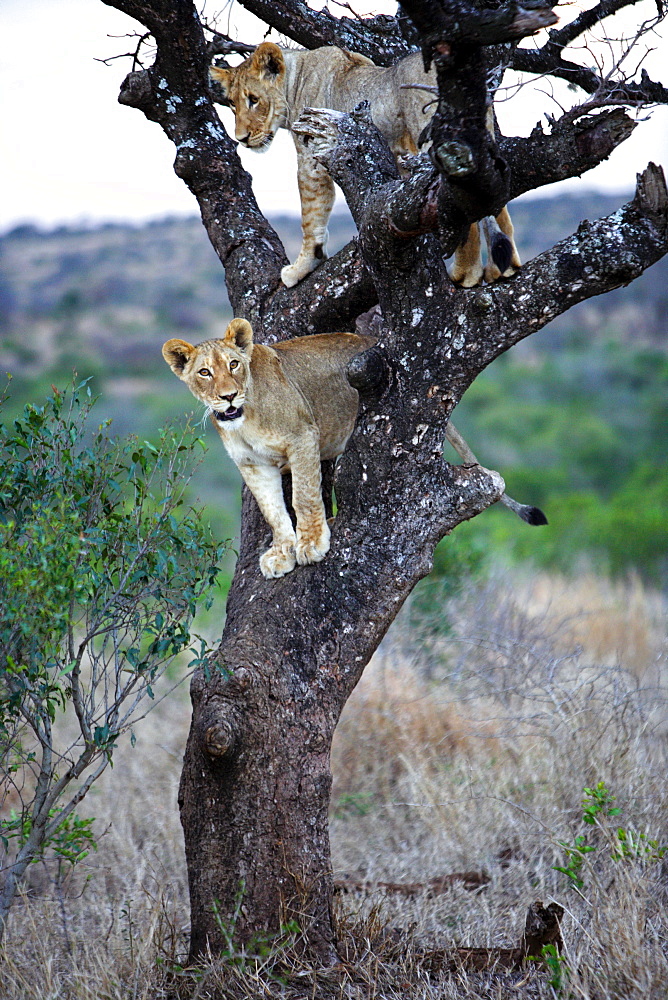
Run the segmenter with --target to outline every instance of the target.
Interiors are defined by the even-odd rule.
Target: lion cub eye
[[[229,363],[229,367],[230,371],[232,371],[236,369],[239,365],[239,361],[232,359]]]
[[[248,107],[252,109],[252,108],[256,106],[258,102],[258,98],[254,97],[255,96],[248,95],[247,98]]]
[[[211,377],[211,373],[207,368],[203,368],[198,371],[198,375],[202,376],[203,377]]]

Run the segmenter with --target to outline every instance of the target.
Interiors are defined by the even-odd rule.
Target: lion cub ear
[[[257,74],[260,79],[276,79],[284,74],[285,70],[285,63],[282,51],[279,46],[272,42],[262,42],[255,50],[250,60],[250,68]]]
[[[196,349],[192,344],[180,339],[170,339],[162,346],[162,353],[165,360],[175,374],[181,378],[183,375],[184,369],[188,361]]]
[[[218,83],[225,98],[229,99],[234,69],[212,65],[209,68],[209,73],[210,79]]]
[[[247,354],[250,359],[253,348],[253,332],[250,324],[247,320],[240,318],[235,318],[230,323],[224,336],[223,341],[227,346],[235,348]]]

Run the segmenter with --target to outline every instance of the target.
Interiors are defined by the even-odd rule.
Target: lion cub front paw
[[[330,528],[326,521],[325,521],[316,536],[304,536],[298,537],[296,548],[296,558],[299,565],[307,565],[312,563],[316,563],[322,560],[329,550],[330,546]]]
[[[265,578],[270,579],[279,578],[284,575],[293,570],[296,564],[295,544],[289,541],[284,543],[272,545],[260,558],[260,568],[262,573]]]

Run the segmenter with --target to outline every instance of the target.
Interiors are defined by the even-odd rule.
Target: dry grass
[[[418,956],[426,948],[450,948],[456,945],[511,946],[519,941],[527,908],[536,898],[565,905],[563,935],[570,982],[561,995],[590,1000],[664,1000],[668,993],[668,861],[611,858],[617,825],[668,843],[667,733],[665,603],[634,580],[624,587],[590,578],[576,583],[542,576],[530,582],[505,579],[470,593],[449,611],[452,629],[436,640],[405,633],[400,620],[388,636],[344,712],[333,748],[332,848],[335,871],[359,881],[417,883],[455,871],[485,870],[491,881],[473,894],[457,883],[442,893],[351,892],[337,899],[340,934],[356,961],[326,972],[313,970],[277,950],[268,960],[213,963],[198,977],[175,973],[172,966],[187,946],[187,889],[176,796],[188,715],[186,691],[177,693],[137,729],[138,746],[120,748],[115,764],[89,797],[87,808],[96,818],[99,847],[68,880],[59,882],[54,866],[36,865],[26,895],[14,908],[0,978],[2,1000],[192,997],[379,998],[506,998],[555,997],[544,970],[431,976]],[[581,824],[583,788],[604,780],[623,812],[594,830]],[[584,858],[581,895],[552,866],[566,864],[562,846],[584,831],[596,850]]]
[[[529,615],[558,623],[561,643],[569,648],[581,648],[583,656],[591,662],[613,666],[622,665],[642,678],[658,681],[660,675],[657,670],[665,660],[665,600],[660,593],[648,590],[635,574],[625,581],[604,580],[586,573],[576,579],[560,578],[545,574],[533,577],[530,583],[524,582],[519,599]]]

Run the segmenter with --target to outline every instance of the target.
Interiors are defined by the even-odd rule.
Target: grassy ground
[[[335,877],[349,888],[336,899],[341,942],[352,960],[331,971],[314,971],[275,947],[261,957],[232,955],[193,974],[177,971],[188,941],[187,889],[176,796],[188,720],[187,690],[178,691],[139,726],[135,748],[120,747],[113,766],[90,794],[85,807],[95,819],[99,847],[71,874],[50,863],[35,865],[27,892],[14,908],[0,972],[1,1000],[191,997],[380,998],[525,998],[562,996],[598,1000],[664,1000],[668,993],[668,854],[662,859],[659,845],[668,844],[666,602],[634,580],[621,586],[587,576],[576,582],[544,576],[527,580],[506,576],[473,589],[416,623],[407,611],[387,637],[346,708],[337,731],[333,753],[332,847]],[[451,952],[457,946],[514,946],[521,937],[528,906],[538,899],[563,904],[564,959],[546,970],[531,964],[519,971],[438,973],[423,956],[428,949]],[[484,873],[488,883],[472,892],[459,881],[436,893],[425,884],[431,879],[463,870]],[[408,895],[382,887],[381,883],[413,883]],[[594,813],[594,825],[583,822],[583,800]]]

